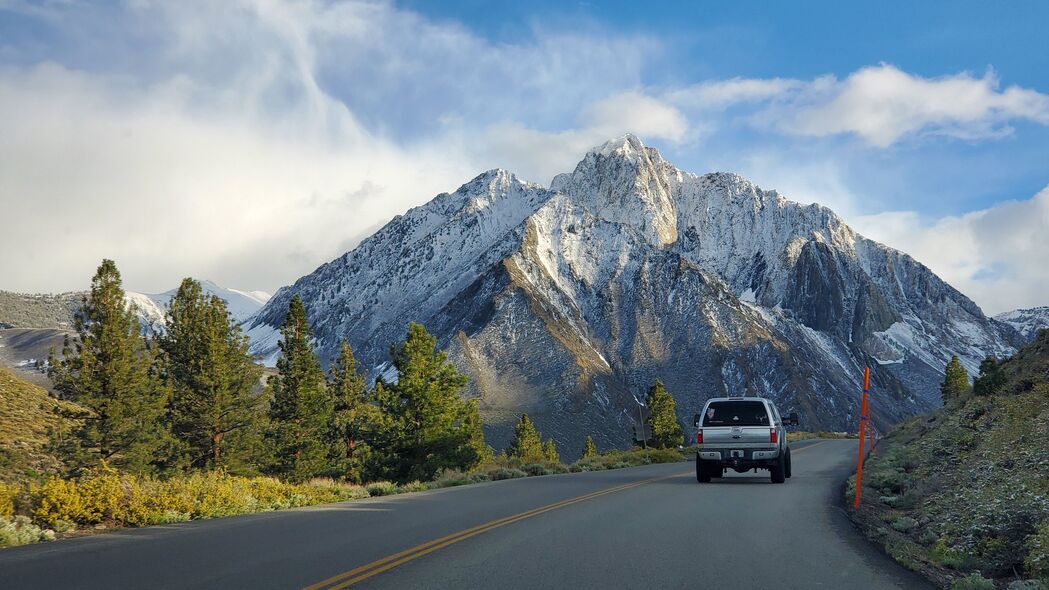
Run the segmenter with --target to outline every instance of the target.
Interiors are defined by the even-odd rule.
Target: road
[[[119,588],[388,588],[692,588],[930,588],[926,583],[878,552],[851,527],[841,507],[842,484],[855,460],[856,441],[804,441],[792,445],[793,478],[782,485],[770,484],[767,474],[733,474],[711,484],[696,483],[693,463],[655,465],[610,471],[520,479],[339,504],[133,530],[0,551],[0,587],[5,589],[38,588],[114,589]]]

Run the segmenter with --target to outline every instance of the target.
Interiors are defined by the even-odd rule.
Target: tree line
[[[390,347],[396,382],[377,379],[370,388],[349,343],[344,341],[326,373],[315,352],[306,307],[297,295],[292,298],[281,329],[276,373],[268,378],[249,352],[247,338],[221,298],[204,292],[199,282],[185,278],[168,305],[163,330],[144,336],[135,310],[127,305],[120,274],[113,260],[103,260],[74,319],[76,337],[65,341],[60,357],[51,351],[47,371],[61,397],[75,402],[85,410],[69,432],[54,432],[52,448],[73,471],[97,466],[100,461],[137,475],[168,475],[187,471],[221,469],[233,474],[264,474],[295,482],[321,476],[356,482],[386,480],[401,482],[430,480],[446,469],[466,470],[494,459],[494,451],[486,444],[476,402],[460,397],[468,378],[457,371],[421,324],[410,323],[404,341]],[[674,400],[658,379],[648,393],[649,446],[672,449],[683,442]],[[531,419],[522,414],[511,443],[500,459],[516,459],[519,463],[562,462],[553,439],[543,440]],[[582,449],[583,459],[599,454],[591,436]]]
[[[390,347],[398,379],[392,384],[379,379],[369,388],[346,341],[326,373],[314,350],[305,306],[297,295],[291,301],[281,332],[276,374],[263,383],[263,370],[248,351],[248,341],[221,298],[204,293],[198,281],[185,278],[169,305],[163,332],[143,337],[136,313],[126,305],[119,271],[111,260],[103,260],[92,280],[91,288],[75,318],[76,338],[66,340],[61,356],[49,355],[49,374],[59,394],[86,409],[71,432],[56,432],[52,446],[73,470],[95,466],[101,460],[131,473],[161,475],[198,469],[220,469],[239,474],[268,474],[293,482],[324,476],[354,481],[389,480],[400,482],[431,479],[446,468],[466,470],[492,457],[492,450],[485,442],[476,403],[459,397],[467,381],[437,348],[437,340],[420,325],[412,322],[402,343]]]

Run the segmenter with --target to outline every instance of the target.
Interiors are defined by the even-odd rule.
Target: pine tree
[[[101,459],[116,467],[138,474],[156,471],[160,452],[171,440],[161,420],[168,391],[154,369],[156,356],[142,336],[135,311],[127,306],[119,272],[114,261],[103,260],[92,280],[91,288],[75,318],[76,338],[72,343],[67,340],[62,359],[58,361],[52,350],[50,376],[60,394],[88,409],[90,413],[64,445],[68,452],[67,460],[73,467],[94,465]]]
[[[682,444],[684,435],[683,430],[676,416],[676,403],[671,394],[667,392],[662,381],[657,379],[653,386],[649,389],[647,403],[649,414],[647,422],[651,429],[651,445],[656,448],[673,448]]]
[[[437,349],[437,340],[419,324],[412,322],[404,343],[391,349],[393,363],[399,373],[396,384],[383,384],[383,389],[389,392],[377,398],[393,430],[382,438],[390,444],[386,447],[385,470],[389,477],[398,481],[429,480],[445,469],[466,469],[473,466],[482,458],[478,449],[484,445],[481,424],[474,405],[459,396],[468,379],[447,361],[445,353]]]
[[[276,364],[278,374],[272,378],[272,398],[269,410],[270,427],[267,432],[267,439],[273,458],[269,472],[291,481],[302,481],[318,475],[330,474],[333,469],[330,463],[331,427],[333,421],[334,403],[325,386],[325,377],[313,348],[312,331],[307,320],[306,310],[299,296],[295,295],[290,301],[288,314],[281,329],[280,356]]]
[[[332,364],[329,371],[328,388],[334,400],[332,439],[333,462],[347,480],[359,482],[366,478],[366,470],[373,451],[367,440],[384,428],[383,418],[374,393],[368,391],[365,377],[358,372],[358,364],[350,344],[344,340],[341,346],[339,355]]]
[[[546,461],[554,463],[560,463],[560,456],[555,443],[553,439],[548,439],[543,443],[542,448],[543,456]]]
[[[252,472],[263,399],[253,391],[263,373],[248,351],[248,341],[228,312],[225,301],[216,296],[205,294],[197,281],[186,278],[169,304],[165,332],[159,339],[160,347],[166,356],[166,370],[172,393],[168,408],[169,421],[180,448],[179,464],[196,468],[224,468],[234,472]]]
[[[967,372],[960,362],[958,357],[955,354],[946,366],[945,373],[945,378],[940,388],[944,405],[956,398],[963,393],[969,388],[969,377]]]
[[[988,356],[980,364],[978,377],[974,379],[973,386],[973,390],[976,395],[985,396],[989,396],[999,393],[1006,383],[1007,378],[1001,363],[993,356]]]
[[[588,435],[584,443],[581,459],[585,459],[597,456],[599,452],[591,436]]]
[[[516,458],[525,463],[533,463],[542,461],[545,457],[540,435],[533,423],[526,413],[522,415],[514,431],[514,437],[506,451],[508,456]]]

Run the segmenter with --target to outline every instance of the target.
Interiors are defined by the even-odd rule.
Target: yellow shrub
[[[20,487],[14,484],[9,484],[0,482],[0,517],[12,516],[14,511],[14,500],[20,491]]]

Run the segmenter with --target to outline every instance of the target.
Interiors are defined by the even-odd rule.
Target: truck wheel
[[[709,483],[711,479],[710,472],[706,467],[703,460],[697,458],[696,463],[696,468],[697,482],[702,483]]]
[[[771,482],[775,484],[781,484],[785,482],[785,471],[786,467],[785,452],[779,457],[775,466],[770,469],[771,477]]]
[[[785,474],[786,479],[792,477],[791,456],[789,448],[788,447],[786,451]]]

